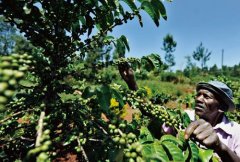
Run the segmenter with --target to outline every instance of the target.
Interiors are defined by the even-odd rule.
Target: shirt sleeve
[[[236,123],[234,123],[234,125],[236,128],[234,135],[233,139],[234,138],[233,142],[234,140],[234,151],[240,158],[240,125]]]

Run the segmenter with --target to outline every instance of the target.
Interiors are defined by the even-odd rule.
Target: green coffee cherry
[[[0,93],[3,92],[8,88],[8,84],[5,82],[0,82]]]

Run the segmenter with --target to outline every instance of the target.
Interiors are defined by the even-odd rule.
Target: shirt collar
[[[222,121],[213,127],[215,130],[218,129],[220,129],[227,133],[227,134],[232,135],[234,132],[233,127],[233,123],[229,121],[227,117],[224,115]]]

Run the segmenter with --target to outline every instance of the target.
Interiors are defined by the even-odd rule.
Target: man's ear
[[[222,113],[226,112],[221,108],[220,109],[219,107],[218,112]]]
[[[219,109],[217,110],[221,113],[223,113],[227,110],[227,106],[225,105],[220,105]]]

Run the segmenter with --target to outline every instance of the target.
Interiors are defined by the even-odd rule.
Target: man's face
[[[218,119],[219,115],[221,112],[219,108],[220,103],[219,102],[216,97],[213,93],[205,89],[199,89],[199,90],[197,93],[195,100],[195,112],[200,118],[204,119],[213,125],[214,123],[215,125]]]

